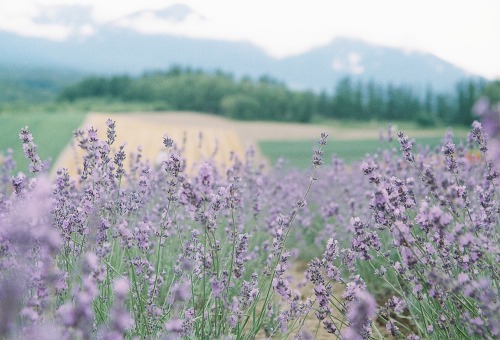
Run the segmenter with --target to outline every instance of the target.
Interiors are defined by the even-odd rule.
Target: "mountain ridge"
[[[239,77],[244,76],[256,77],[267,75],[286,83],[293,88],[330,91],[340,79],[349,76],[356,81],[374,81],[381,84],[408,85],[423,91],[428,85],[438,92],[451,92],[456,82],[464,78],[480,77],[469,73],[452,64],[430,54],[417,52],[409,52],[399,49],[371,44],[358,39],[336,38],[328,44],[297,55],[278,59],[274,58],[257,46],[247,41],[230,41],[184,37],[164,34],[143,34],[132,29],[110,24],[103,24],[92,35],[57,41],[33,37],[26,37],[6,32],[0,32],[0,45],[3,49],[0,59],[0,64],[17,64],[41,67],[49,67],[60,66],[90,73],[105,74],[123,73],[138,74],[147,70],[162,69],[175,65],[212,70],[218,69],[232,73]],[[179,15],[173,19],[180,20],[189,15],[187,8],[177,8]],[[169,13],[175,13],[175,9]]]

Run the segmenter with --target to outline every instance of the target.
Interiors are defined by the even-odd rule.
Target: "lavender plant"
[[[366,338],[383,335],[374,333],[379,330],[368,319],[386,324],[386,331],[396,338],[498,338],[499,332],[498,276],[499,272],[498,221],[498,175],[492,163],[486,158],[487,142],[480,123],[474,122],[471,134],[482,153],[481,159],[472,161],[467,158],[465,147],[452,144],[447,137],[439,152],[413,153],[413,142],[403,133],[398,134],[404,159],[408,164],[400,163],[388,167],[387,160],[367,160],[361,164],[361,170],[373,187],[369,207],[372,216],[368,219],[352,218],[348,228],[350,241],[341,249],[333,238],[328,240],[324,256],[309,262],[308,278],[315,286],[317,315],[325,329],[341,338]],[[388,300],[377,308],[367,289],[367,282],[383,282],[393,291]],[[333,292],[333,283],[339,283],[345,287],[342,301]],[[331,312],[337,309],[344,318],[339,318]],[[371,268],[371,273],[363,270],[366,262]],[[367,322],[360,321],[365,314]]]
[[[49,338],[116,339],[142,338],[199,339],[310,338],[323,332],[341,339],[395,338],[498,338],[500,330],[498,292],[499,259],[498,234],[498,175],[493,160],[486,155],[489,140],[480,123],[474,123],[468,145],[455,145],[447,134],[440,149],[415,151],[412,140],[403,133],[398,133],[403,159],[394,150],[367,157],[362,164],[348,166],[335,157],[326,165],[322,149],[328,136],[323,133],[312,156],[310,174],[277,166],[268,171],[255,162],[252,148],[242,160],[234,153],[231,164],[225,168],[210,158],[202,161],[193,169],[187,169],[181,145],[166,135],[163,140],[165,161],[156,165],[142,159],[141,150],[128,155],[124,145],[115,146],[115,122],[108,120],[104,140],[95,128],[75,132],[75,140],[84,153],[78,176],[73,178],[62,168],[51,182],[27,127],[20,134],[25,154],[30,160],[30,176],[12,173],[14,167],[9,152],[0,168],[0,338],[45,337]],[[481,157],[470,157],[479,148]]]

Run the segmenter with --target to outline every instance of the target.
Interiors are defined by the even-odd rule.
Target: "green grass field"
[[[378,153],[384,150],[394,148],[399,152],[399,144],[397,140],[390,143],[371,139],[347,140],[340,140],[330,139],[324,149],[325,154],[324,156],[325,164],[331,161],[332,155],[336,155],[348,164],[353,162],[362,160],[367,154],[373,154]],[[316,141],[300,140],[298,141],[268,141],[260,142],[259,146],[262,152],[270,161],[272,165],[281,157],[287,161],[287,165],[305,169],[311,165],[311,160],[313,151],[316,146]],[[442,137],[421,137],[416,139],[416,147],[422,146],[423,147],[428,146],[432,148],[440,144]],[[455,143],[461,142],[460,140],[464,141],[464,137],[455,139]]]
[[[28,163],[24,156],[22,149],[22,144],[18,137],[21,127],[28,126],[33,135],[40,157],[44,160],[51,158],[53,162],[70,140],[72,133],[82,122],[85,116],[81,114],[55,113],[51,114],[29,113],[23,114],[0,114],[0,154],[4,153],[9,148],[13,149],[14,155],[17,165],[16,171],[21,171],[26,172]]]

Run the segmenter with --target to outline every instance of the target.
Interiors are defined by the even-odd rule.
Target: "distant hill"
[[[241,76],[258,77],[265,74],[282,81],[295,88],[319,90],[324,89],[330,91],[340,79],[346,76],[365,81],[372,80],[381,84],[410,85],[423,90],[428,84],[437,92],[450,92],[458,80],[474,76],[455,66],[432,55],[373,45],[359,40],[340,38],[333,40],[329,44],[292,57],[274,59],[252,43],[191,38],[160,34],[146,34],[124,26],[122,22],[130,22],[144,18],[172,24],[180,23],[188,17],[196,16],[188,6],[174,5],[158,11],[141,11],[107,24],[98,25],[92,21],[92,34],[73,34],[71,38],[63,41],[55,41],[39,38],[26,37],[6,32],[0,32],[0,64],[14,64],[35,67],[63,67],[85,72],[105,74],[122,73],[138,74],[145,70],[165,69],[175,64],[208,70],[220,69]],[[71,22],[75,32],[80,32],[91,19],[89,15],[82,12],[77,16],[72,11],[54,18],[59,23],[68,23],[67,17],[76,17]],[[198,15],[195,20],[206,20]]]
[[[83,78],[83,73],[70,70],[66,70],[60,67],[47,68],[47,67],[24,67],[16,65],[0,65],[0,104],[5,103],[15,103],[19,102],[38,103],[49,101],[55,98],[63,88],[70,84],[74,83]]]
[[[398,49],[372,45],[359,40],[340,38],[335,40],[326,46],[315,49],[303,54],[281,60],[278,64],[274,73],[279,78],[285,79],[291,84],[304,85],[315,88],[322,87],[331,88],[332,84],[344,77],[349,76],[355,80],[369,81],[373,80],[379,84],[411,85],[421,90],[430,85],[439,92],[446,92],[451,91],[458,80],[473,76],[462,69],[432,55],[414,52],[408,52]]]

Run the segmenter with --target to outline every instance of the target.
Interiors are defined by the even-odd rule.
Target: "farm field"
[[[297,338],[382,339],[387,338],[426,339],[496,338],[500,333],[498,291],[499,266],[498,173],[486,154],[488,139],[479,123],[473,124],[471,150],[455,144],[465,138],[465,131],[458,129],[455,138],[439,136],[445,129],[420,130],[408,125],[392,142],[379,142],[380,128],[371,122],[357,126],[329,123],[305,125],[284,123],[240,122],[192,112],[92,114],[59,118],[58,124],[32,116],[18,117],[7,125],[21,141],[5,139],[2,143],[21,143],[29,165],[29,176],[18,174],[6,157],[0,167],[0,304],[13,312],[0,315],[0,338],[26,338],[43,332],[55,338],[98,339],[166,338],[179,339],[217,339],[230,336],[236,339],[290,339]],[[244,155],[248,145],[259,145],[256,161],[275,160],[281,156],[290,159],[290,167],[262,168]],[[68,168],[48,178],[38,152],[45,146],[57,160],[54,168]],[[349,162],[364,160],[359,167],[331,161],[333,152]],[[26,128],[18,133],[15,124],[36,126],[41,139]],[[72,147],[68,142],[72,128],[81,128]],[[125,152],[135,152],[141,144],[143,158],[127,157]],[[413,143],[411,137],[428,146],[424,149]],[[83,172],[72,178],[78,166]],[[232,152],[241,160],[226,155]]]
[[[183,143],[184,133],[188,134],[186,155],[190,165],[204,157],[210,156],[218,144],[218,160],[227,159],[231,150],[236,152],[242,157],[246,149],[251,145],[257,146],[259,160],[273,165],[280,156],[287,160],[289,165],[304,169],[309,166],[311,151],[315,145],[314,138],[324,131],[328,132],[331,141],[325,151],[327,159],[334,154],[348,163],[361,160],[366,154],[372,154],[384,149],[398,148],[397,142],[379,142],[380,131],[387,133],[387,123],[368,122],[364,123],[354,123],[334,121],[323,121],[318,124],[312,124],[235,121],[213,115],[189,112],[101,114],[94,113],[87,115],[80,113],[65,114],[60,112],[51,114],[0,114],[0,152],[5,152],[7,147],[15,149],[14,158],[18,165],[19,170],[25,169],[28,163],[20,150],[21,143],[18,138],[18,133],[23,126],[29,126],[37,143],[41,159],[51,158],[54,168],[62,166],[69,168],[71,173],[75,173],[74,148],[68,147],[73,131],[78,127],[83,128],[93,126],[100,129],[104,129],[106,119],[110,117],[117,121],[119,143],[127,142],[126,150],[134,153],[141,144],[147,158],[156,161],[161,150],[161,137],[167,132],[178,144]],[[421,129],[410,123],[397,123],[396,125],[418,141],[419,145],[428,145],[432,147],[438,144],[445,132],[446,128]],[[466,137],[466,128],[453,129],[457,141]],[[205,136],[204,151],[199,148],[199,131]]]

